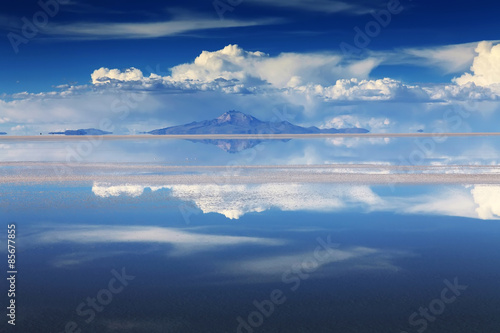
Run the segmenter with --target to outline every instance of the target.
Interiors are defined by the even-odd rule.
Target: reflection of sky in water
[[[380,163],[401,165],[454,164],[498,164],[500,137],[452,137],[445,140],[436,142],[432,136],[423,138],[340,138],[320,139],[293,139],[286,142],[279,140],[266,141],[254,147],[235,153],[229,153],[214,145],[184,140],[151,140],[104,141],[94,144],[88,140],[72,142],[11,142],[0,144],[0,161],[61,161],[82,162],[159,162],[171,165],[187,164],[192,165],[262,165],[348,163]]]
[[[426,188],[418,194],[408,194],[408,189],[402,188],[393,189],[393,193],[385,193],[384,188],[373,189],[368,186],[324,184],[297,184],[217,185],[213,184],[201,185],[171,185],[146,187],[139,185],[105,185],[96,183],[91,189],[96,196],[106,198],[124,195],[135,197],[141,196],[146,188],[156,191],[163,189],[170,189],[172,197],[191,203],[206,213],[214,212],[219,213],[231,219],[236,219],[247,213],[254,212],[260,212],[274,208],[286,211],[297,211],[301,210],[318,211],[336,211],[363,207],[365,211],[394,211],[400,213],[435,214],[478,218],[485,219],[500,219],[500,186],[478,185],[449,187],[444,189]]]
[[[474,193],[484,186],[410,186],[398,187],[362,186],[286,184],[273,194],[288,193],[261,212],[246,212],[236,220],[230,220],[222,214],[191,214],[186,221],[181,209],[191,197],[178,196],[173,188],[129,192],[126,187],[116,189],[71,185],[64,187],[44,184],[33,186],[2,187],[2,215],[5,221],[17,222],[19,251],[19,304],[24,304],[19,323],[25,330],[36,323],[38,332],[60,332],[67,321],[74,320],[84,331],[113,332],[201,332],[236,332],[238,316],[246,317],[255,308],[252,301],[268,299],[271,290],[280,289],[287,299],[258,330],[263,332],[288,331],[360,331],[415,332],[417,327],[409,325],[408,318],[419,306],[426,306],[441,293],[444,278],[470,286],[435,322],[429,324],[429,332],[471,332],[463,322],[471,322],[484,332],[498,324],[496,312],[499,297],[498,234],[500,227],[496,222],[479,220]],[[113,268],[119,271],[123,266],[135,279],[88,325],[75,311],[77,305],[107,286]],[[323,258],[306,278],[298,278],[297,268],[308,266],[319,247]],[[260,192],[245,187],[248,197],[234,199],[262,204],[264,189],[256,185]],[[295,202],[294,188],[305,196],[316,195],[324,200],[308,208],[309,201]],[[25,190],[31,193],[29,206],[17,203],[14,193],[24,197]],[[203,191],[205,198],[235,194],[230,189],[217,192]],[[459,198],[470,200],[449,206]],[[336,202],[337,206],[322,207]]]
[[[253,302],[266,300],[276,288],[287,298],[255,332],[416,332],[421,326],[409,324],[411,314],[440,296],[444,279],[456,279],[469,287],[433,321],[425,332],[496,332],[499,326],[498,315],[500,292],[499,242],[500,186],[475,183],[405,185],[321,182],[229,183],[208,181],[204,183],[162,182],[161,176],[168,174],[170,179],[204,172],[197,169],[152,169],[109,164],[98,169],[72,168],[73,175],[87,175],[86,180],[57,182],[7,182],[0,184],[0,212],[4,223],[17,223],[18,267],[18,330],[24,332],[62,332],[66,323],[72,320],[85,332],[237,332],[237,317],[246,318],[256,308]],[[301,140],[261,144],[264,149],[242,164],[277,164],[390,161],[400,164],[394,154],[407,152],[409,139],[392,139],[387,143],[360,143],[354,155],[344,144]],[[140,153],[133,154],[136,143],[105,142],[87,161],[150,161],[158,157],[160,165],[187,163],[224,165],[244,153],[230,154],[212,146],[184,141],[170,141],[141,146]],[[113,269],[120,270],[136,277],[89,324],[76,311],[77,306],[109,285]],[[463,145],[450,145],[446,156],[436,150],[435,157],[444,163],[483,164],[495,162],[496,153],[488,141],[476,138],[460,140]],[[11,148],[2,160],[64,160],[52,146],[22,144],[18,152]],[[0,174],[3,178],[43,174],[45,166],[2,164]],[[410,171],[439,174],[460,172],[498,174],[496,168],[486,169],[424,169]],[[131,174],[160,176],[156,182],[124,182],[119,179]],[[408,171],[371,168],[372,174],[403,173]],[[88,181],[93,177],[116,174],[114,181]],[[339,172],[365,173],[367,169],[352,169],[341,167]],[[281,145],[293,145],[292,154],[287,157]],[[309,173],[322,175],[329,171],[310,168]],[[185,162],[185,157],[191,154],[197,162]],[[240,174],[255,172],[241,168]],[[277,168],[270,176],[283,172]],[[5,237],[0,244],[5,249]]]
[[[500,219],[500,185],[450,185],[444,186],[428,185],[414,186],[329,184],[299,183],[252,184],[179,184],[175,185],[115,184],[95,182],[87,187],[68,184],[64,187],[41,185],[30,187],[26,185],[17,185],[5,186],[0,195],[0,207],[9,210],[37,209],[43,211],[53,207],[68,209],[76,205],[93,209],[121,209],[130,206],[136,209],[162,209],[181,213],[185,219],[204,213],[218,213],[229,219],[240,219],[246,214],[263,212],[276,209],[282,211],[313,211],[336,212],[348,211],[373,212],[392,212],[400,214],[425,214],[466,217],[481,219]]]

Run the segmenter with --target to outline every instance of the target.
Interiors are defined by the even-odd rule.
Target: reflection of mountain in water
[[[153,130],[147,133],[155,135],[171,135],[194,134],[300,134],[323,133],[366,133],[369,131],[364,128],[320,129],[314,126],[308,127],[303,127],[292,124],[287,121],[280,121],[272,122],[262,121],[252,116],[236,111],[228,111],[215,119],[189,123],[189,124],[174,126],[161,129]],[[213,144],[228,152],[235,153],[255,146],[265,140],[231,140],[215,139],[213,140],[190,140],[192,141]]]
[[[236,153],[248,149],[252,148],[263,142],[271,140],[244,139],[215,139],[211,140],[188,140],[194,142],[200,142],[206,144],[210,144],[215,145],[221,149],[227,152],[232,153]],[[277,141],[286,142],[291,139],[285,139],[281,140],[273,140]]]

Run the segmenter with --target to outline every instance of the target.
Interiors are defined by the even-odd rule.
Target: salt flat
[[[368,165],[359,164],[355,165],[276,165],[270,166],[264,165],[242,166],[176,166],[166,165],[94,163],[90,164],[81,163],[69,164],[62,163],[24,162],[0,163],[0,184],[45,183],[86,183],[99,182],[113,184],[143,184],[154,185],[177,184],[214,184],[218,185],[231,184],[286,183],[332,183],[357,184],[500,184],[500,166],[468,166],[464,165],[454,166]]]

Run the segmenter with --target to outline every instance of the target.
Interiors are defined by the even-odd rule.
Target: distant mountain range
[[[182,135],[205,134],[300,134],[323,133],[366,133],[370,131],[363,128],[343,128],[337,129],[333,128],[323,129],[314,126],[306,127],[295,125],[287,121],[282,121],[272,122],[262,121],[250,115],[236,111],[229,111],[216,118],[211,120],[197,121],[183,125],[173,126],[154,130],[144,133],[155,135]],[[194,139],[190,139],[190,141],[215,145],[227,152],[234,153],[251,148],[267,140],[261,139],[206,139],[200,140]],[[64,135],[107,135],[113,133],[93,128],[88,129],[68,130],[61,132],[49,132],[49,134]],[[284,139],[280,141],[288,141],[291,139]]]
[[[350,128],[336,129],[332,128],[326,129],[320,129],[314,126],[308,127],[303,127],[292,124],[288,121],[270,122],[262,121],[252,116],[236,111],[228,111],[217,118],[210,120],[192,122],[188,124],[169,127],[154,130],[145,133],[156,135],[166,135],[173,134],[177,135],[188,134],[299,134],[322,133],[366,133],[370,131],[362,128]]]
[[[215,119],[196,122],[192,122],[188,124],[175,126],[155,130],[145,133],[156,135],[170,135],[205,134],[298,134],[321,133],[366,133],[370,131],[362,128],[326,129],[320,129],[314,126],[310,127],[303,127],[292,124],[288,121],[270,122],[262,121],[252,116],[236,111],[228,111]],[[259,139],[213,139],[195,140],[191,139],[192,142],[198,142],[215,145],[225,151],[231,153],[236,153],[243,150],[251,148],[267,140]],[[288,141],[291,139],[284,139],[280,141]]]
[[[5,132],[0,132],[0,135],[7,135],[7,133]]]
[[[112,134],[112,132],[109,132],[97,129],[91,128],[87,129],[69,130],[67,130],[63,132],[49,132],[49,134],[66,135],[105,135]]]

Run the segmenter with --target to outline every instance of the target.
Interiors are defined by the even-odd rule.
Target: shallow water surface
[[[24,332],[198,332],[495,332],[499,329],[500,283],[499,249],[500,187],[495,154],[485,154],[479,159],[452,151],[443,165],[426,156],[422,165],[403,164],[382,154],[393,142],[370,146],[370,156],[346,155],[349,149],[318,140],[260,143],[266,148],[255,152],[252,162],[241,164],[241,153],[229,153],[209,144],[178,141],[136,149],[142,143],[103,142],[104,151],[83,160],[66,163],[60,149],[53,149],[57,154],[31,155],[39,143],[18,143],[24,157],[14,162],[4,156],[0,165],[0,209],[3,223],[16,225],[17,283],[16,298],[17,306],[16,328]],[[297,145],[288,156],[280,155],[280,145]],[[196,160],[176,164],[185,156],[194,156]],[[468,142],[484,148],[490,142]],[[7,249],[5,232],[0,242]],[[268,160],[259,153],[276,156]],[[4,280],[2,290],[9,289]],[[152,161],[151,156],[163,157]]]

